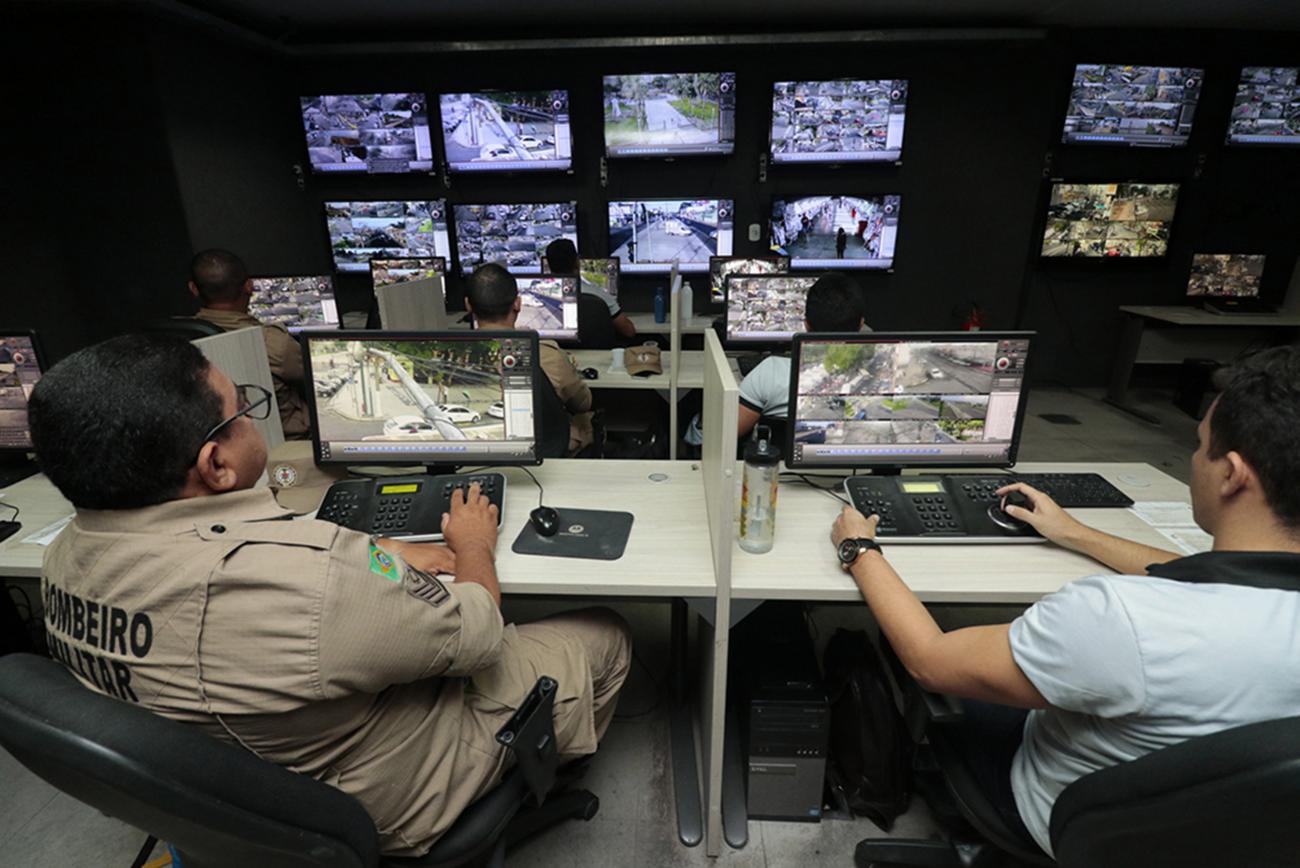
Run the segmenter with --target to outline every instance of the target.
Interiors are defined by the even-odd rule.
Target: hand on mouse
[[[1015,483],[996,490],[1000,499],[1012,491],[1019,492],[1029,499],[1033,510],[1009,504],[1003,509],[1008,516],[1029,525],[1046,539],[1061,545],[1066,545],[1069,540],[1074,539],[1085,526],[1067,513],[1046,494],[1024,483]]]
[[[476,545],[482,546],[492,553],[495,549],[497,538],[498,510],[481,492],[478,483],[473,483],[467,491],[458,488],[452,492],[450,500],[450,511],[443,514],[441,525],[445,541],[454,553],[459,553]]]

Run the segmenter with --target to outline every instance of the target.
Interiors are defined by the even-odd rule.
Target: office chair
[[[541,370],[536,390],[538,400],[537,417],[539,427],[537,448],[541,458],[565,458],[568,452],[570,436],[570,415],[549,378]]]
[[[606,303],[593,294],[580,292],[578,298],[578,336],[581,347],[585,349],[609,349],[624,346],[626,342],[615,329]]]
[[[189,340],[221,334],[223,330],[214,324],[194,317],[165,317],[147,321],[141,325],[141,330],[150,333],[171,335]]]
[[[270,868],[450,868],[481,863],[500,868],[507,847],[566,818],[590,819],[598,811],[599,800],[588,791],[572,790],[551,794],[558,762],[552,718],[556,681],[543,677],[497,737],[513,754],[516,764],[499,785],[470,806],[425,856],[411,859],[381,857],[374,823],[358,801],[338,789],[272,764],[247,751],[209,737],[198,730],[85,688],[58,662],[29,654],[13,654],[0,658],[0,743],[28,768],[59,789],[102,812],[171,842],[187,868],[255,867]],[[152,850],[152,838],[141,854]]]

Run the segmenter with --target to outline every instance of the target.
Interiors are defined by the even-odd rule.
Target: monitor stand
[[[0,458],[0,488],[6,487],[40,472],[40,468],[35,461],[25,455]]]

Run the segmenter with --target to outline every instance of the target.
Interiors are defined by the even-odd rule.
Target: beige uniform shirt
[[[569,455],[573,455],[593,442],[594,436],[592,425],[592,397],[590,389],[569,357],[554,340],[541,340],[539,344],[539,358],[540,364],[571,417]]]
[[[363,534],[318,520],[290,520],[266,488],[175,501],[134,511],[81,511],[46,551],[41,586],[52,653],[88,687],[146,707],[244,747],[271,761],[331,784],[358,798],[376,823],[384,852],[413,856],[426,852],[464,808],[498,781],[507,755],[493,738],[536,679],[520,659],[542,657],[561,687],[556,706],[557,737],[576,755],[595,751],[591,679],[584,660],[543,654],[503,620],[489,592],[479,585],[429,576],[374,548]]]
[[[304,439],[310,436],[310,417],[303,391],[305,374],[301,348],[297,340],[280,324],[263,324],[247,313],[201,308],[195,316],[228,331],[255,326],[262,328],[284,435],[288,439]]]

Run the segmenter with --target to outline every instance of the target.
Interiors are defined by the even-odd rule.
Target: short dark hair
[[[550,242],[546,248],[545,255],[550,273],[560,275],[577,275],[579,271],[579,260],[576,247],[570,239],[561,237]]]
[[[467,280],[467,296],[474,314],[477,318],[495,321],[505,317],[512,307],[519,294],[515,278],[501,264],[489,263],[477,267]]]
[[[246,267],[240,258],[227,250],[219,249],[209,249],[196,253],[191,262],[191,279],[198,291],[202,302],[228,302],[237,298],[249,276]]]
[[[36,384],[29,402],[29,420],[34,448],[42,470],[67,499],[80,509],[132,509],[165,502],[176,498],[204,442],[204,435],[224,419],[223,400],[209,383],[209,363],[198,349],[181,338],[155,335],[126,335],[80,350],[52,367]]]
[[[858,330],[865,317],[865,307],[860,287],[851,277],[840,272],[828,272],[820,277],[807,292],[805,315],[812,332],[848,332]]]
[[[1209,456],[1218,458],[1231,451],[1238,452],[1259,476],[1268,505],[1280,521],[1289,528],[1300,529],[1300,450],[1296,446],[1296,432],[1300,430],[1300,346],[1282,346],[1255,353],[1220,373],[1214,379],[1223,387],[1210,417]]]

